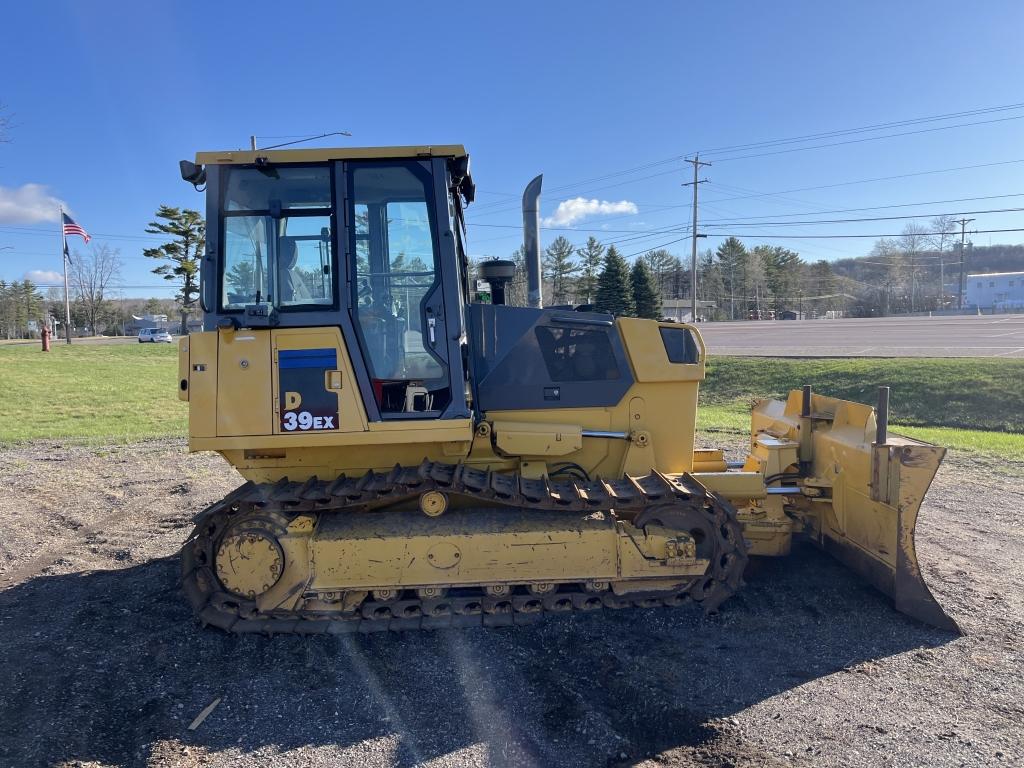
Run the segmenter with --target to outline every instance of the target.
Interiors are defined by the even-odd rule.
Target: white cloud
[[[638,214],[638,208],[636,204],[627,200],[623,200],[615,202],[578,197],[560,202],[553,216],[543,219],[542,224],[549,227],[562,226],[570,226],[589,217],[616,214]]]
[[[49,194],[45,185],[28,183],[16,188],[0,186],[0,224],[33,224],[58,221],[58,207],[62,204],[61,200]]]
[[[29,270],[24,273],[23,278],[37,284],[58,284],[63,283],[63,274],[52,270]]]

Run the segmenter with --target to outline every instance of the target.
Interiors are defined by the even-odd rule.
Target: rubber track
[[[369,472],[355,479],[343,475],[329,482],[314,477],[300,484],[284,478],[275,484],[246,483],[198,515],[195,529],[182,549],[182,587],[200,622],[232,632],[331,634],[476,626],[503,626],[532,623],[548,613],[609,608],[675,606],[693,599],[711,613],[739,588],[747,561],[746,547],[734,507],[706,489],[689,474],[676,479],[657,472],[638,478],[628,476],[607,482],[599,477],[591,481],[536,479],[453,464],[424,461],[416,467],[396,466],[388,473]],[[465,594],[466,588],[455,589],[451,598],[363,602],[350,613],[279,612],[258,614],[254,603],[221,591],[212,567],[219,538],[238,514],[257,510],[290,519],[302,513],[349,513],[388,507],[433,489],[495,506],[562,512],[612,511],[627,519],[666,505],[704,513],[717,533],[717,544],[709,572],[678,593],[641,593],[622,598],[610,592],[594,593],[564,585],[546,595],[514,594],[504,597]]]

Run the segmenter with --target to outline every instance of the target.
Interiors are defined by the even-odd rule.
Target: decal
[[[331,347],[321,349],[279,350],[278,357],[281,427],[284,432],[338,430],[339,426],[338,392],[326,389],[326,371],[337,370],[337,351]]]
[[[330,416],[313,416],[309,411],[302,411],[297,413],[293,411],[285,412],[282,422],[282,426],[286,431],[307,430],[335,429],[334,421],[334,417]]]

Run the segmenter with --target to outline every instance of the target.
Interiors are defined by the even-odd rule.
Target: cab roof
[[[378,147],[356,147],[254,150],[236,150],[197,152],[196,163],[200,165],[210,165],[233,164],[248,165],[255,164],[258,158],[272,164],[281,163],[302,163],[352,159],[389,159],[443,157],[460,157],[468,155],[463,145],[437,145]]]

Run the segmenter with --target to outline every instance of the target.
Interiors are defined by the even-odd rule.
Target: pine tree
[[[741,241],[734,237],[728,237],[718,248],[716,254],[724,286],[724,294],[723,299],[728,302],[730,319],[746,319],[744,309],[746,302],[744,288],[746,283],[745,272],[747,265],[747,252]]]
[[[552,284],[551,304],[556,305],[568,304],[572,295],[570,280],[571,276],[579,270],[579,266],[572,258],[576,248],[563,236],[558,236],[545,251],[543,261],[543,267],[545,276]]]
[[[654,278],[644,261],[638,259],[634,264],[630,273],[630,280],[635,308],[635,317],[657,320],[661,318],[661,295],[657,288]]]
[[[674,286],[668,284],[674,267],[679,268],[679,260],[665,249],[649,250],[637,259],[644,262],[653,279],[658,292],[663,295],[670,292]]]
[[[29,324],[33,322],[41,323],[43,319],[42,299],[33,283],[27,280],[8,283],[0,280],[0,334],[6,338],[25,338],[29,336]]]
[[[780,246],[758,245],[752,251],[759,254],[764,264],[768,291],[774,298],[776,313],[796,305],[794,298],[796,296],[802,262],[798,254]]]
[[[614,246],[610,246],[605,256],[603,269],[598,278],[595,303],[597,309],[619,316],[632,316],[634,312],[634,305],[629,277],[629,267],[624,258]]]
[[[187,322],[188,314],[196,304],[199,296],[199,279],[200,261],[205,251],[206,224],[201,214],[197,211],[161,205],[156,212],[156,218],[164,220],[151,222],[145,231],[154,234],[164,234],[173,237],[171,241],[157,247],[144,249],[143,255],[165,262],[151,271],[167,280],[179,283],[177,299],[181,309],[180,335],[188,335]]]
[[[714,303],[715,307],[710,310],[706,309],[699,314],[709,314],[715,319],[719,319],[722,315],[720,307],[724,306],[725,290],[720,267],[715,260],[715,253],[710,249],[706,249],[700,256],[698,266],[698,297],[701,301]]]
[[[598,276],[601,270],[605,248],[595,237],[589,236],[586,246],[576,251],[581,260],[581,273],[577,283],[577,291],[578,297],[583,303],[590,304],[594,302],[597,290],[597,284]]]
[[[661,281],[662,291],[662,298],[668,298],[679,299],[691,297],[691,277],[689,265],[681,261],[679,257],[672,256],[671,261]]]

